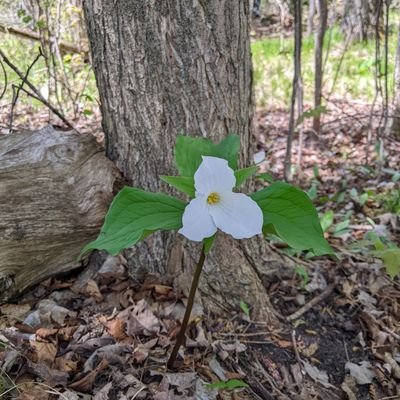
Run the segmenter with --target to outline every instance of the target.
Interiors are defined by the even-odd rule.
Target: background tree
[[[375,23],[377,7],[378,7],[379,0],[345,0],[344,2],[343,29],[346,35],[351,35],[355,40],[362,41],[366,41],[373,32]]]
[[[249,37],[250,4],[248,0],[188,3],[177,0],[166,2],[119,1],[115,3],[107,0],[87,0],[84,5],[94,67],[100,96],[106,142],[106,154],[121,169],[129,184],[153,191],[168,190],[158,177],[162,174],[174,175],[173,150],[177,134],[203,136],[218,141],[231,132],[240,135],[242,146],[240,165],[251,165],[251,142],[253,107],[252,94],[252,70]],[[281,265],[281,257],[271,252],[263,240],[255,239],[236,244],[230,237],[218,235],[218,252],[211,252],[204,270],[201,289],[209,309],[219,312],[238,307],[240,299],[257,306],[256,313],[269,321],[275,321],[266,292],[262,284],[262,277],[275,265]],[[152,235],[145,243],[126,252],[132,274],[137,277],[143,270],[175,275],[185,289],[190,285],[182,272],[193,265],[198,256],[199,246],[190,245],[180,235],[164,233]]]
[[[314,95],[314,109],[318,110],[321,105],[322,94],[323,74],[323,47],[325,35],[327,27],[328,8],[327,4],[327,0],[318,0],[317,4],[317,8],[319,17],[319,22],[318,29],[316,33],[315,42],[314,58],[315,68]],[[313,127],[314,131],[318,133],[320,132],[321,118],[321,113],[317,111],[313,119]]]
[[[398,38],[396,52],[395,70],[394,77],[394,85],[393,114],[392,118],[390,118],[389,127],[390,125],[390,133],[396,137],[400,138],[400,27],[399,25]]]

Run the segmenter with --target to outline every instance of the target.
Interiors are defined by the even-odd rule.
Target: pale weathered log
[[[107,210],[113,196],[113,187],[119,176],[119,172],[112,162],[105,157],[102,149],[92,137],[70,132],[56,131],[50,126],[38,131],[0,137],[0,301],[6,301],[28,287],[49,277],[79,267],[78,255],[85,244],[97,236]]]

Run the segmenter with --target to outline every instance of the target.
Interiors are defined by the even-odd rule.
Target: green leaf
[[[106,216],[101,232],[96,240],[86,245],[82,251],[81,256],[87,252],[94,249],[104,250],[113,255],[117,255],[122,250],[132,246],[143,238],[160,229],[167,230],[175,230],[181,228],[182,224],[182,215],[186,206],[186,203],[178,199],[163,194],[155,193],[150,193],[136,188],[124,187],[114,199]]]
[[[302,287],[304,288],[307,284],[309,281],[309,276],[307,271],[304,266],[298,265],[295,268],[295,273],[299,275],[302,280]]]
[[[177,139],[175,149],[175,160],[179,173],[183,176],[192,177],[198,168],[202,160],[202,155],[222,158],[227,160],[229,165],[232,169],[236,170],[237,166],[237,159],[240,147],[240,141],[238,135],[230,135],[217,144],[213,143],[211,140],[204,138],[185,136],[178,136]]]
[[[271,174],[267,173],[259,173],[261,174],[257,174],[256,177],[257,178],[261,179],[269,183],[273,183],[275,180],[273,176]]]
[[[313,183],[311,187],[307,192],[308,197],[313,201],[317,198],[318,195],[317,190],[317,184],[315,183]]]
[[[372,252],[377,256],[382,259],[383,263],[384,263],[387,274],[393,279],[396,275],[400,275],[400,248],[386,248],[388,249]]]
[[[194,197],[195,195],[194,178],[192,177],[180,176],[166,176],[164,175],[159,178],[165,182],[186,194],[190,196],[190,197]]]
[[[207,255],[211,249],[215,240],[216,236],[216,234],[215,234],[210,237],[206,238],[203,240],[204,246],[204,253]]]
[[[32,17],[30,16],[25,16],[22,18],[22,22],[26,24],[28,24],[32,19]]]
[[[246,316],[250,316],[250,309],[248,305],[242,300],[240,300],[240,304],[239,304],[241,309]]]
[[[234,171],[235,176],[236,180],[236,185],[234,186],[238,187],[256,172],[258,168],[257,166],[251,166],[246,168],[245,168]]]
[[[296,123],[296,126],[304,122],[305,119],[313,118],[321,116],[321,114],[327,113],[327,109],[326,106],[321,105],[317,107],[316,108],[305,111],[298,119]]]
[[[252,194],[249,196],[257,202],[263,212],[264,218],[264,223],[263,230],[270,224],[274,225],[275,230],[280,238],[293,248],[299,250],[308,250],[312,249],[315,255],[329,254],[333,254],[333,251],[323,236],[323,232],[319,221],[317,212],[307,194],[293,186],[282,182],[277,182],[260,191]]]
[[[334,214],[332,210],[328,210],[328,211],[324,213],[320,221],[320,222],[323,232],[325,232],[332,226],[334,219]]]
[[[220,381],[210,384],[206,385],[207,387],[211,389],[226,390],[232,390],[238,388],[243,388],[248,387],[248,384],[241,380],[232,379],[230,380],[224,381]]]

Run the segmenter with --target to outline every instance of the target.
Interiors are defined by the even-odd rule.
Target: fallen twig
[[[292,314],[286,317],[287,322],[288,321],[292,321],[297,319],[312,308],[331,294],[336,286],[336,283],[332,283],[334,284],[329,285],[326,289],[317,296],[312,299],[302,307]]]

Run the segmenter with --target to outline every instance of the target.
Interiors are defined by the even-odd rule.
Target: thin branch
[[[3,60],[0,60],[0,64],[3,72],[4,78],[4,86],[3,90],[0,95],[0,100],[1,100],[6,92],[8,84],[7,73],[7,72],[2,61]]]
[[[25,29],[22,29],[14,27],[8,27],[0,24],[0,32],[12,34],[23,38],[28,39],[35,41],[40,41],[40,35],[35,32],[30,31]],[[88,54],[88,48],[82,48],[79,46],[75,46],[72,44],[61,41],[59,44],[60,50],[64,53],[82,53]]]
[[[0,48],[0,55],[4,61],[26,84],[32,91],[35,95],[34,97],[45,105],[56,115],[69,127],[74,130],[78,131],[71,122],[69,122],[63,114],[52,105],[43,97],[38,89],[27,79],[25,79],[24,75],[7,57]],[[27,93],[26,89],[20,88],[25,92]]]
[[[21,84],[17,87],[17,89],[13,94],[13,98],[11,106],[9,122],[9,131],[11,134],[12,128],[15,104],[17,103],[20,91],[25,83],[27,79],[32,68],[43,54],[42,53],[40,46],[39,48],[39,52],[35,59],[33,61],[28,68],[23,79],[22,80]]]

